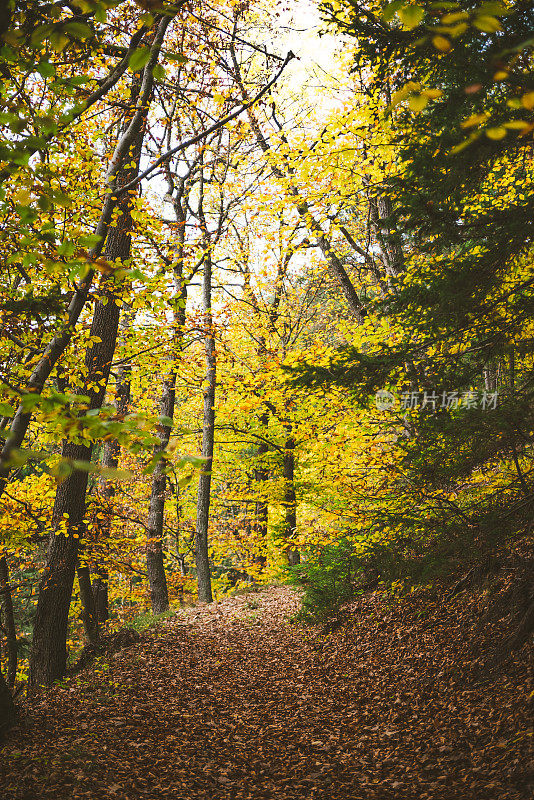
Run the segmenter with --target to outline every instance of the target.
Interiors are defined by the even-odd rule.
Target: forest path
[[[475,800],[531,797],[528,761],[532,741],[528,733],[528,711],[523,700],[526,676],[519,665],[493,686],[459,685],[446,676],[449,641],[459,633],[448,628],[459,621],[453,613],[431,605],[432,626],[411,607],[399,610],[373,597],[366,598],[351,627],[323,638],[318,630],[293,623],[287,618],[299,607],[298,596],[284,587],[228,599],[216,606],[190,608],[172,617],[140,643],[105,659],[27,706],[27,722],[15,732],[1,754],[0,779],[5,800],[56,798],[196,800],[292,799],[322,798],[329,800],[383,798],[449,800]]]

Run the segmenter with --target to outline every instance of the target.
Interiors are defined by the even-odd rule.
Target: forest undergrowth
[[[97,659],[90,667],[24,704],[23,716],[2,751],[0,779],[9,800],[58,797],[81,798],[270,798],[423,798],[459,800],[531,797],[534,781],[532,756],[533,648],[529,643],[505,660],[497,661],[491,645],[505,636],[507,621],[495,614],[495,596],[480,586],[451,595],[451,587],[419,589],[400,598],[384,591],[368,592],[344,606],[333,626],[305,625],[298,621],[299,593],[282,586],[230,597],[217,604],[183,609],[142,633],[139,641]],[[507,575],[495,592],[506,592]]]

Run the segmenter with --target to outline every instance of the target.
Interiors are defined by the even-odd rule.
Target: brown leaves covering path
[[[534,785],[532,758],[532,651],[525,647],[512,663],[484,680],[472,651],[473,609],[460,600],[449,603],[420,596],[394,603],[375,594],[351,606],[346,625],[328,636],[287,619],[299,607],[298,597],[286,588],[275,588],[178,613],[141,642],[110,657],[26,706],[26,724],[15,732],[2,752],[0,771],[3,799],[66,798],[147,798],[237,800],[244,798],[327,798],[469,800],[531,798]]]

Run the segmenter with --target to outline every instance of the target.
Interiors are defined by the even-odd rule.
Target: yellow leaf
[[[508,129],[517,130],[523,130],[530,127],[530,125],[528,122],[520,120],[513,120],[502,124]]]
[[[476,16],[473,21],[473,25],[483,32],[492,33],[496,32],[502,29],[501,23],[496,17],[484,15]]]
[[[425,108],[430,99],[422,94],[413,94],[408,100],[408,104],[411,110],[415,112],[419,112]]]
[[[25,206],[29,205],[31,201],[31,193],[27,188],[23,187],[17,190],[13,197],[14,201],[20,205]]]
[[[500,81],[505,80],[509,77],[509,73],[507,71],[503,70],[498,70],[494,75],[493,77],[495,81]]]
[[[442,96],[443,94],[442,90],[438,89],[427,89],[422,92],[422,94],[430,99],[436,99]]]
[[[464,11],[448,14],[442,17],[440,21],[444,24],[448,24],[456,22],[460,20],[468,19],[468,14]]]
[[[482,112],[484,113],[474,114],[469,117],[461,123],[461,128],[467,128],[475,126],[480,124],[484,122],[489,118],[489,114],[486,112]]]
[[[487,137],[493,140],[500,140],[504,138],[507,134],[507,129],[503,126],[497,126],[486,129],[485,133]]]
[[[451,44],[449,40],[445,37],[440,35],[436,35],[438,36],[433,37],[432,42],[435,47],[442,52],[448,52],[451,48]]]
[[[524,94],[521,98],[521,102],[522,106],[528,110],[534,109],[534,91],[531,91]]]

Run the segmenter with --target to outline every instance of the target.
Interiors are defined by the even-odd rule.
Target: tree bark
[[[168,375],[164,378],[160,406],[160,414],[172,420],[174,416],[177,372],[176,372],[186,317],[187,286],[184,278],[184,250],[187,201],[184,204],[185,178],[180,181],[177,196],[172,198],[173,206],[178,224],[174,272],[174,282],[176,302],[174,309],[174,323],[173,340],[171,344],[170,370]],[[167,478],[164,460],[160,459],[157,463],[153,474],[148,519],[148,537],[146,559],[150,590],[151,605],[153,613],[161,613],[169,607],[168,589],[163,554],[165,507],[165,497],[167,485]],[[161,425],[158,432],[159,442],[154,449],[154,455],[164,452],[168,445],[172,428],[170,425]],[[170,191],[175,187],[169,173],[168,178]]]
[[[109,574],[107,562],[109,554],[109,541],[113,512],[113,502],[115,495],[115,481],[102,476],[99,481],[100,495],[103,505],[102,512],[99,516],[98,533],[98,543],[102,545],[99,559],[94,569],[93,592],[96,614],[98,622],[105,622],[109,617]],[[123,418],[128,412],[130,402],[131,382],[131,363],[127,361],[120,365],[117,371],[117,378],[115,404],[116,413],[119,418]],[[101,466],[106,469],[118,469],[120,454],[120,445],[116,439],[111,439],[105,442],[101,459]],[[123,302],[119,323],[120,336],[125,337],[131,325],[132,319],[131,308]]]
[[[283,503],[285,511],[285,515],[283,537],[286,549],[286,554],[288,565],[293,566],[300,563],[300,555],[298,549],[294,547],[294,541],[296,533],[297,523],[297,506],[294,479],[295,457],[294,458],[295,442],[294,438],[288,428],[289,435],[285,443],[283,468],[284,486],[284,499]]]
[[[152,612],[156,614],[163,612],[169,608],[168,589],[164,564],[163,551],[163,536],[166,483],[166,467],[164,459],[160,459],[155,466],[152,481],[151,494],[148,518],[148,538],[146,555],[147,571],[149,581]],[[160,409],[160,415],[172,419],[174,414],[176,374],[174,368],[172,373],[164,383]],[[161,424],[158,429],[159,441],[155,448],[155,454],[164,452],[169,442],[171,429],[170,425]]]
[[[9,583],[9,570],[6,557],[5,555],[0,558],[0,600],[2,604],[2,622],[6,633],[8,660],[7,677],[7,682],[10,687],[15,686],[17,666],[17,653],[18,649],[12,599],[11,590]]]
[[[208,534],[214,442],[216,375],[216,351],[211,307],[212,299],[212,267],[211,244],[207,230],[203,209],[203,183],[201,177],[201,185],[199,207],[199,216],[204,235],[205,252],[202,290],[203,300],[203,316],[206,369],[205,387],[203,397],[203,426],[201,454],[204,460],[199,479],[195,539],[195,556],[197,572],[198,596],[201,602],[211,603],[213,599],[209,561]]]
[[[267,453],[269,448],[267,442],[260,441],[257,450],[257,455],[258,463],[254,470],[254,478],[256,485],[257,498],[255,504],[255,519],[254,523],[255,533],[258,544],[258,551],[253,560],[263,568],[267,562],[267,558],[264,550],[268,532],[268,504],[265,494],[265,485],[268,479],[269,474],[268,470],[263,462],[263,458]],[[260,415],[259,419],[264,431],[267,432],[269,417],[268,411],[264,410]]]
[[[63,676],[66,666],[66,642],[69,610],[80,541],[84,537],[88,471],[74,470],[70,476],[61,483],[56,494],[52,521],[54,529],[50,539],[47,562],[40,588],[35,618],[28,683],[30,691],[41,685],[49,685]],[[85,360],[87,376],[84,391],[90,397],[90,409],[100,409],[104,399],[118,331],[119,311],[111,278],[104,278],[101,285],[102,299],[96,304],[89,337],[98,339],[87,349]],[[152,74],[169,20],[162,21],[157,31],[149,62],[144,71],[140,91],[138,81],[134,76],[131,93],[136,101],[134,112],[121,138],[129,144],[126,150],[117,146],[112,163],[119,153],[120,159],[117,169],[118,182],[123,185],[137,175],[144,130],[153,83]],[[118,216],[116,225],[108,230],[104,256],[110,261],[127,259],[130,255],[131,239],[130,195],[124,192],[118,204],[123,213]],[[92,454],[92,445],[64,442],[62,457],[90,463]],[[84,592],[85,601],[91,606],[92,592]],[[60,523],[66,519],[66,532],[58,530]],[[93,598],[90,616],[96,617]],[[133,164],[124,166],[128,157]]]
[[[0,741],[14,724],[16,720],[16,712],[11,692],[0,669]]]
[[[91,584],[90,570],[88,565],[80,563],[80,556],[77,565],[77,573],[81,604],[82,606],[82,619],[86,636],[90,644],[97,645],[99,638],[98,613],[96,607],[95,598]]]

